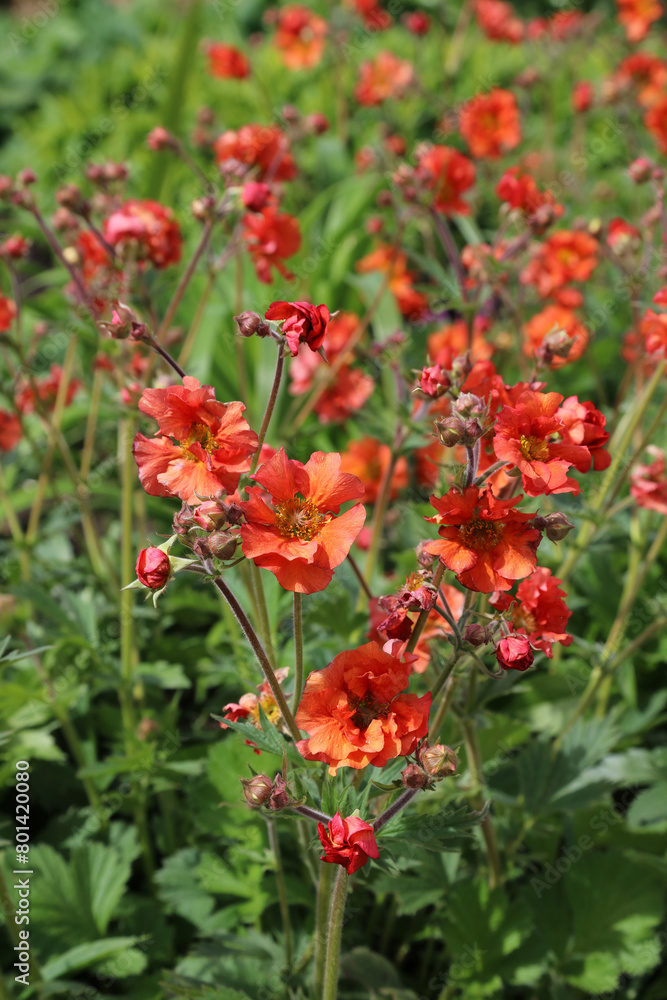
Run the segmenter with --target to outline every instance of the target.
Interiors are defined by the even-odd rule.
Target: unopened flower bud
[[[289,790],[285,781],[280,773],[275,776],[271,793],[266,806],[271,810],[276,811],[286,808],[290,805],[291,799]]]
[[[80,189],[77,184],[69,183],[60,188],[56,194],[56,200],[58,204],[78,215],[85,215],[89,213],[90,206],[86,199],[84,198]]]
[[[377,205],[380,207],[389,207],[392,203],[392,195],[390,191],[384,190],[378,193],[376,200]]]
[[[492,632],[490,628],[479,623],[471,623],[465,626],[463,633],[463,638],[476,647],[487,644],[491,640]]]
[[[221,560],[227,560],[232,559],[236,551],[239,540],[237,536],[233,535],[226,531],[217,531],[210,535],[208,541],[210,551],[213,556]]]
[[[534,656],[528,637],[520,633],[511,633],[501,639],[496,648],[496,658],[499,665],[505,669],[515,669],[521,671],[528,669],[533,664]]]
[[[259,808],[267,802],[271,794],[273,784],[270,778],[265,774],[256,775],[249,779],[243,778],[240,779],[245,800],[251,808]]]
[[[268,184],[261,182],[251,181],[244,185],[241,194],[241,199],[245,207],[253,212],[261,212],[267,205],[271,197],[271,190]]]
[[[152,590],[160,589],[165,586],[171,573],[171,568],[168,554],[159,548],[152,546],[140,551],[136,564],[136,571],[138,580],[143,586]]]
[[[154,151],[163,151],[169,149],[178,149],[178,141],[167,129],[162,126],[155,126],[147,136],[147,144],[150,149]]]
[[[574,528],[574,524],[561,512],[555,512],[545,516],[537,516],[533,522],[534,526],[539,530],[544,532],[549,540],[553,542],[558,542],[564,539],[570,531]]]
[[[487,403],[479,397],[471,393],[461,393],[457,398],[453,405],[453,411],[465,420],[484,418],[487,412]]]
[[[434,424],[438,438],[444,447],[454,447],[461,443],[464,430],[463,422],[457,417],[448,417],[434,421]]]
[[[143,717],[139,723],[136,733],[138,739],[144,741],[148,739],[148,737],[159,730],[158,724],[154,719],[147,717]]]
[[[12,178],[6,175],[0,175],[0,199],[8,199],[12,192],[14,187],[14,182]]]
[[[25,168],[19,172],[17,176],[17,181],[23,185],[28,186],[36,183],[37,177],[34,171],[30,168]]]
[[[209,197],[203,197],[192,201],[190,207],[191,212],[194,218],[200,222],[205,222],[212,218],[216,202],[215,198]]]
[[[248,337],[255,335],[262,337],[270,336],[270,329],[269,325],[259,314],[250,311],[246,311],[235,317],[234,318],[241,336]]]
[[[575,342],[573,337],[569,336],[566,330],[562,329],[557,329],[547,334],[536,352],[537,358],[543,363],[550,366],[556,358],[566,359],[569,355]]]
[[[632,180],[637,184],[641,184],[646,182],[650,179],[653,168],[651,161],[643,157],[639,157],[630,164],[628,171]]]
[[[439,779],[454,774],[458,766],[458,757],[456,752],[446,745],[437,744],[430,747],[426,741],[417,751],[417,758],[427,774],[432,778]]]
[[[305,116],[305,124],[309,131],[316,135],[324,134],[330,129],[330,123],[324,114],[317,112]]]
[[[401,772],[401,776],[404,786],[411,789],[423,789],[430,783],[429,778],[423,768],[416,764],[411,763]]]
[[[293,105],[288,104],[283,107],[281,114],[282,119],[289,124],[295,124],[299,122],[301,118],[301,114],[298,108]]]

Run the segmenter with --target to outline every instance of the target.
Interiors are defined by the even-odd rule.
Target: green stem
[[[288,972],[292,970],[293,962],[292,937],[286,886],[281,860],[279,841],[274,820],[267,817],[267,823],[269,842],[274,856],[275,866],[275,876],[285,944],[285,965]]]
[[[263,583],[259,567],[251,560],[249,560],[250,568],[250,574],[255,601],[256,608],[259,620],[259,626],[260,636],[264,645],[271,664],[275,669],[276,661],[276,657],[271,634],[271,629]]]
[[[205,224],[199,243],[187,267],[180,280],[158,330],[154,339],[161,343],[169,330],[171,323],[190,282],[200,259],[209,244],[214,223],[210,218]]]
[[[317,896],[316,915],[316,924],[314,940],[314,989],[316,999],[321,996],[323,987],[326,958],[327,931],[331,901],[331,894],[333,882],[334,869],[332,863],[322,863],[320,873]]]
[[[452,677],[447,685],[444,695],[429,730],[429,740],[432,742],[437,741],[440,733],[445,716],[451,704],[457,683],[457,677]]]
[[[343,921],[348,883],[349,877],[346,870],[341,866],[335,881],[331,902],[323,987],[322,1000],[336,1000],[337,996],[338,972]]]
[[[288,705],[281,687],[276,677],[274,670],[265,650],[250,621],[233,593],[221,577],[216,577],[213,582],[228,603],[252,648],[269,684],[282,716],[292,735],[297,742],[301,739],[301,735]]]
[[[135,478],[135,469],[132,451],[132,445],[134,434],[134,419],[128,416],[120,422],[118,439],[119,459],[121,466],[121,587],[127,586],[135,578],[134,567],[133,514],[133,493]],[[121,590],[120,595],[121,655],[121,677],[120,694],[124,728],[127,740],[134,733],[135,727],[134,709],[132,702],[132,679],[134,660],[133,591]]]
[[[292,710],[295,715],[302,695],[304,683],[303,656],[303,635],[302,612],[302,595],[294,591],[293,610],[295,654],[295,684]]]
[[[470,797],[475,809],[482,809],[484,802],[483,797],[479,789],[483,788],[483,768],[481,754],[473,719],[462,719],[467,758],[476,792]],[[488,812],[481,823],[481,829],[485,844],[489,869],[489,887],[493,889],[499,886],[502,880],[502,871],[498,846],[492,821]]]
[[[255,471],[259,462],[261,449],[266,437],[279,391],[284,366],[283,343],[278,344],[278,354],[274,378],[269,398],[260,430],[258,438],[258,445],[252,463],[250,472],[251,476]]]

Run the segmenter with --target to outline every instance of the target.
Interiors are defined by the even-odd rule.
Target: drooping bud
[[[561,512],[555,512],[543,517],[539,515],[533,521],[534,527],[545,533],[547,538],[553,542],[558,542],[563,540],[567,535],[574,528],[574,524]]]
[[[574,338],[569,335],[565,329],[555,329],[546,335],[536,352],[536,356],[539,361],[546,365],[552,365],[555,358],[566,359],[569,355],[575,342]]]
[[[250,311],[246,311],[234,317],[240,335],[244,337],[249,337],[255,335],[262,337],[270,336],[270,329],[269,325],[259,314]]]
[[[267,802],[267,807],[274,812],[288,807],[291,802],[291,798],[289,790],[283,777],[280,773],[275,776],[272,790]]]
[[[496,658],[499,665],[505,669],[515,669],[521,671],[528,669],[533,664],[534,656],[529,640],[525,635],[518,633],[511,633],[500,640],[496,647]]]
[[[447,372],[440,365],[436,364],[429,367],[424,367],[421,374],[419,387],[424,394],[434,398],[438,398],[444,394],[449,388],[451,383]]]
[[[480,623],[471,623],[465,626],[463,633],[463,638],[476,647],[486,644],[491,641],[492,635],[492,630],[489,626],[485,626]]]
[[[430,784],[429,778],[425,771],[417,764],[411,763],[401,772],[401,776],[404,787],[412,789],[422,789],[426,787]]]
[[[247,804],[252,808],[259,808],[267,802],[272,792],[273,783],[267,775],[261,774],[256,775],[249,779],[244,778],[240,778],[242,786],[243,795]]]

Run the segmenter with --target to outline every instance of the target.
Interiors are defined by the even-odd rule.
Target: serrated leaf
[[[137,937],[114,937],[103,940],[94,941],[74,946],[61,955],[49,961],[40,967],[43,979],[47,981],[56,980],[67,974],[83,969],[119,954],[136,944],[141,939]]]

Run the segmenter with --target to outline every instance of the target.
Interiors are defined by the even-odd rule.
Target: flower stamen
[[[284,537],[296,538],[303,541],[309,541],[318,534],[326,516],[321,513],[311,501],[296,497],[281,504],[276,506],[275,510],[277,526],[280,533]]]

